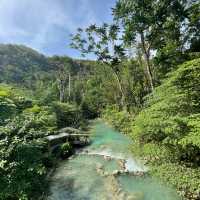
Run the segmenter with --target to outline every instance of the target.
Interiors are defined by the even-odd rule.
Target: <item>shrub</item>
[[[103,118],[105,119],[109,122],[118,130],[126,134],[129,134],[131,132],[132,128],[133,116],[131,116],[128,112],[124,111],[120,111],[115,107],[107,107],[102,113]]]
[[[3,97],[0,96],[0,125],[4,123],[5,123],[6,120],[12,117],[16,114],[16,106],[12,100],[7,98]]]
[[[4,149],[1,145],[1,150],[4,151],[0,153],[1,161],[1,165],[0,169],[1,173],[1,180],[3,180],[3,187],[0,187],[0,199],[20,199],[25,196],[27,199],[36,198],[44,191],[45,186],[47,186],[47,183],[45,179],[46,174],[46,170],[42,162],[42,156],[41,147],[36,143],[26,143],[21,139],[13,139],[7,147],[4,143]]]
[[[59,128],[62,128],[67,126],[78,127],[80,127],[79,126],[81,122],[82,117],[81,115],[81,111],[75,106],[67,103],[55,102],[53,104],[53,110],[56,114],[57,120],[57,124]]]
[[[53,132],[57,127],[57,121],[56,114],[53,112],[52,112],[51,108],[47,107],[43,107],[35,106],[34,107],[24,110],[22,117],[27,121],[26,129],[30,130],[33,129],[36,131],[41,131],[47,134],[49,134]]]
[[[200,149],[200,144],[198,139],[200,135],[199,128],[199,123],[200,101],[200,97],[199,93],[200,89],[200,58],[186,63],[180,66],[177,71],[170,75],[169,79],[162,85],[156,89],[153,95],[149,97],[147,104],[147,108],[142,111],[136,118],[134,123],[133,132],[133,137],[142,143],[158,142],[163,145],[177,149],[180,153],[180,159],[190,160],[190,156],[192,156],[188,154],[189,146],[196,155],[200,154],[199,147]]]
[[[44,193],[45,189],[48,184],[46,178],[47,173],[46,168],[52,166],[51,160],[44,154],[47,148],[46,144],[43,138],[50,133],[56,129],[56,115],[47,107],[42,107],[34,106],[31,108],[26,109],[21,112],[15,112],[12,117],[10,116],[4,126],[0,126],[0,195],[0,199],[14,199],[36,199]],[[16,104],[16,110],[18,110],[20,104]]]
[[[67,142],[61,145],[61,156],[63,159],[66,158],[72,154],[72,151],[73,149],[70,143],[68,142]]]
[[[197,59],[183,64],[179,66],[178,70],[169,75],[169,78],[162,85],[155,89],[154,93],[147,100],[146,107],[135,119],[133,127],[132,136],[136,141],[133,148],[134,153],[142,156],[149,161],[153,167],[151,171],[154,175],[158,176],[165,181],[177,187],[180,194],[185,199],[199,199],[200,191],[200,178],[199,176],[200,164],[200,97],[199,93],[200,89],[200,59]]]
[[[183,165],[176,163],[166,162],[168,163],[164,163],[154,166],[152,166],[151,170],[151,174],[158,177],[171,185],[175,186],[177,188],[178,192],[183,198],[183,199],[192,200],[198,200],[200,195],[200,170],[199,168],[195,168],[187,167]]]
[[[89,119],[93,119],[99,116],[99,113],[98,108],[93,105],[89,102],[88,103],[85,99],[81,104],[80,107],[80,111],[81,109],[82,115],[85,117],[83,118]]]
[[[32,106],[32,101],[22,96],[19,93],[15,92],[15,89],[7,85],[1,84],[0,85],[0,125],[6,123],[6,120],[10,119],[16,115],[17,114],[23,111],[24,109]]]

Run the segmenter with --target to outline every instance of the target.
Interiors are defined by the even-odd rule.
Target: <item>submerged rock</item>
[[[97,173],[101,176],[105,176],[105,172],[103,168],[103,165],[102,165],[98,163],[96,167],[96,169]]]
[[[120,171],[118,170],[114,170],[112,173],[113,176],[119,175],[120,173]]]
[[[96,169],[103,169],[103,165],[99,163],[96,165]]]
[[[105,155],[103,156],[105,160],[109,161],[113,159],[111,158],[113,157]]]
[[[119,159],[119,161],[118,162],[121,169],[124,170],[126,169],[125,162],[126,164],[126,160],[124,159]]]
[[[126,198],[128,199],[126,200],[144,200],[144,193],[142,192],[134,192],[136,193],[132,194]]]

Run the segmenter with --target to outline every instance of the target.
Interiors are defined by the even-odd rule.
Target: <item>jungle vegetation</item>
[[[125,134],[130,135],[133,140],[132,150],[133,154],[145,160],[147,164],[151,166],[151,175],[159,177],[168,184],[175,186],[182,197],[189,200],[198,200],[200,196],[200,30],[200,2],[185,0],[160,0],[156,1],[150,0],[118,0],[112,10],[113,18],[113,23],[99,25],[93,24],[86,28],[81,27],[73,34],[71,47],[80,51],[83,56],[94,54],[97,59],[93,61],[89,60],[77,60],[64,56],[47,57],[27,47],[20,45],[6,44],[0,44],[0,183],[0,200],[10,200],[43,199],[45,195],[44,186],[48,187],[47,175],[49,170],[55,163],[55,158],[45,153],[47,147],[44,137],[55,133],[61,128],[68,126],[79,128],[84,128],[87,120],[101,117],[108,121],[117,129]],[[65,152],[71,151],[68,143],[63,146]]]

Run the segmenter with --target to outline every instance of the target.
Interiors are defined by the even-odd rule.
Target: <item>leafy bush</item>
[[[35,143],[25,143],[25,141],[18,139],[11,141],[10,145],[5,148],[1,149],[5,151],[0,153],[1,161],[1,180],[3,180],[3,187],[0,186],[0,199],[21,199],[22,197],[25,199],[37,199],[44,190],[45,186],[47,186],[47,183],[45,179],[46,174],[46,170],[43,164],[42,160],[42,156],[41,147]]]
[[[43,153],[47,150],[47,145],[43,138],[57,128],[56,114],[52,112],[49,107],[40,107],[36,105],[32,107],[32,102],[27,101],[21,94],[12,92],[11,88],[5,87],[2,89],[1,85],[0,100],[0,106],[2,118],[4,123],[0,125],[0,199],[16,200],[19,199],[36,199],[44,193],[45,189],[48,184],[46,178],[47,171],[46,168],[52,164],[47,155]]]
[[[84,118],[89,119],[93,119],[97,117],[98,117],[99,113],[98,109],[93,104],[88,101],[84,100],[81,104],[80,107],[82,114],[84,117]]]
[[[175,185],[179,191],[181,195],[188,199],[199,199],[200,177],[199,178],[200,162],[200,101],[200,97],[199,93],[200,89],[200,58],[180,65],[178,70],[168,76],[170,77],[159,87],[155,91],[148,99],[147,106],[135,119],[132,133],[132,137],[136,140],[136,144],[133,148],[134,153],[144,157],[147,161],[153,165],[152,173],[160,177],[169,183]]]
[[[158,177],[171,185],[173,185],[177,188],[178,192],[183,198],[183,199],[198,200],[200,195],[200,169],[198,168],[193,168],[184,166],[177,163],[173,163],[167,162],[169,163],[163,163],[159,165],[152,166],[151,170],[151,174]]]
[[[102,113],[103,118],[105,119],[113,125],[114,127],[115,128],[126,134],[129,134],[131,132],[132,128],[133,116],[131,116],[128,112],[124,111],[120,111],[115,107],[107,107]]]
[[[27,108],[32,106],[32,101],[24,97],[17,93],[16,94],[16,89],[7,85],[3,84],[0,84],[0,125],[6,122],[6,120],[10,119],[16,115],[17,114],[23,111],[23,109]]]
[[[180,159],[190,160],[194,161],[190,153],[188,153],[189,148],[187,147],[192,147],[192,153],[195,157],[200,154],[200,146],[197,138],[200,136],[199,127],[198,123],[200,119],[200,115],[198,114],[200,111],[200,97],[199,93],[200,89],[200,58],[186,63],[180,66],[178,70],[172,74],[166,82],[155,90],[154,94],[149,98],[148,104],[149,106],[140,113],[136,118],[134,123],[133,132],[133,137],[142,143],[158,142],[164,145],[176,148],[180,153]]]
[[[35,118],[31,118],[30,115],[28,119],[23,116],[18,116],[4,127],[1,127],[0,132],[1,137],[0,144],[0,165],[1,179],[3,180],[4,184],[3,188],[0,191],[0,199],[19,199],[23,197],[25,199],[37,199],[45,190],[45,186],[47,186],[47,183],[45,179],[46,175],[46,167],[45,163],[43,159],[44,155],[44,150],[46,149],[46,145],[42,138],[45,136],[45,132],[42,132],[46,129],[40,130],[38,122],[34,122]],[[34,125],[37,124],[37,126]]]
[[[27,123],[26,128],[29,128],[29,130],[33,129],[37,131],[39,130],[45,132],[46,134],[50,134],[51,133],[56,129],[57,129],[57,121],[56,114],[50,110],[52,109],[48,107],[44,107],[34,106],[34,107],[24,110],[23,114],[22,116],[26,119],[28,124]]]
[[[6,119],[7,119],[13,116],[16,112],[16,106],[14,102],[14,101],[9,98],[10,96],[10,88],[9,88],[6,86],[0,85],[0,125],[4,123]]]
[[[72,151],[73,149],[70,143],[68,142],[67,142],[61,145],[61,156],[63,159],[66,158],[72,154]]]
[[[57,121],[58,128],[62,128],[67,126],[78,127],[79,127],[80,124],[82,119],[81,112],[76,106],[68,104],[69,103],[54,102],[53,105],[53,111],[56,113]]]
[[[5,121],[6,120],[10,118],[15,115],[16,111],[16,106],[13,101],[7,98],[3,97],[0,96],[0,125],[4,123]]]

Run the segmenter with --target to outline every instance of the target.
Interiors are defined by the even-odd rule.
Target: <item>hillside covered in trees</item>
[[[44,138],[49,135],[57,134],[61,128],[72,127],[81,130],[86,130],[88,126],[88,121],[99,117],[110,123],[114,128],[131,137],[132,141],[131,150],[133,155],[144,161],[149,168],[149,175],[157,177],[165,183],[176,188],[180,197],[187,200],[200,200],[200,194],[200,5],[199,1],[175,0],[177,1],[161,0],[156,1],[150,0],[118,0],[112,10],[113,20],[111,24],[104,23],[100,25],[93,24],[86,28],[81,27],[71,37],[71,47],[81,52],[84,57],[92,53],[97,60],[79,60],[64,56],[57,56],[47,57],[30,48],[21,45],[7,44],[0,44],[0,196],[1,200],[17,200],[46,199],[49,183],[48,178],[50,170],[55,167],[60,158],[66,158],[74,152],[71,143],[64,143],[53,156],[47,153],[48,144]]]

